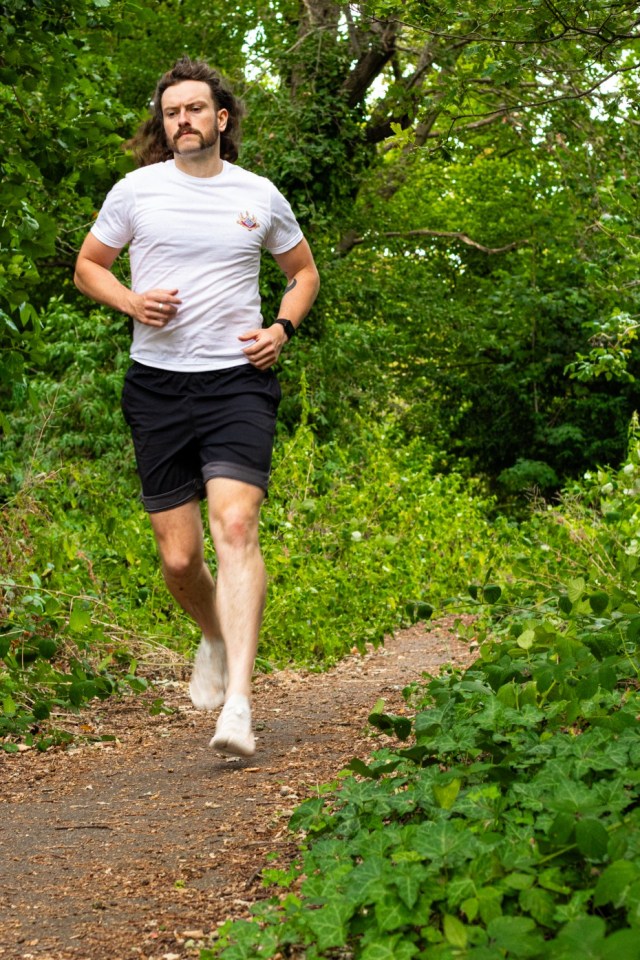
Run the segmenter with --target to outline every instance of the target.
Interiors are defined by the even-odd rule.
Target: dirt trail
[[[40,754],[0,755],[0,958],[47,960],[176,960],[195,957],[226,917],[245,915],[249,903],[264,895],[259,873],[273,850],[285,858],[295,850],[285,826],[293,808],[334,776],[354,755],[365,759],[379,743],[367,733],[366,717],[380,696],[390,712],[403,712],[402,688],[425,672],[436,672],[443,663],[465,664],[469,659],[468,645],[456,639],[451,621],[443,620],[427,629],[419,625],[397,635],[377,650],[347,658],[327,674],[308,674],[286,670],[258,677],[255,686],[256,756],[247,760],[226,760],[207,748],[215,717],[192,709],[184,682],[175,682],[164,690],[165,702],[176,709],[172,715],[150,716],[144,698],[129,698],[96,706],[85,719],[97,732],[117,734],[116,742]]]

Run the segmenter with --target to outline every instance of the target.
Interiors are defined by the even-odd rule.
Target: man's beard
[[[173,140],[173,152],[180,154],[179,142],[186,133],[197,136],[200,142],[198,147],[188,149],[184,152],[189,153],[201,152],[213,148],[219,140],[219,130],[217,122],[212,131],[207,138],[199,130],[193,130],[181,131]]]

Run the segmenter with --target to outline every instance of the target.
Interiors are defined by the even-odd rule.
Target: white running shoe
[[[216,731],[210,742],[210,746],[222,753],[232,756],[248,757],[253,755],[255,751],[255,739],[252,730],[250,705],[246,697],[237,694],[229,697],[219,716],[216,727]]]
[[[227,680],[227,666],[226,651],[224,643],[220,638],[210,641],[203,637],[198,648],[194,663],[193,671],[189,686],[189,692],[193,704],[197,709],[213,710],[219,707],[224,703]]]

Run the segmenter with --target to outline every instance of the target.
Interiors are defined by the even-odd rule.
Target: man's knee
[[[209,499],[209,515],[211,530],[217,552],[230,549],[245,549],[258,544],[258,526],[260,509],[264,494],[262,490],[247,484],[224,478],[218,478],[208,482],[207,487]]]
[[[162,570],[166,580],[181,582],[185,582],[191,580],[201,569],[203,562],[203,555],[199,552],[186,552],[182,550],[161,550]]]
[[[258,517],[254,510],[246,510],[240,505],[231,505],[222,510],[214,512],[212,519],[212,534],[217,548],[242,549],[257,543],[258,539]]]

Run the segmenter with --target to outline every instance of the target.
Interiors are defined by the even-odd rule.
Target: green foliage
[[[417,441],[397,450],[381,428],[363,423],[359,424],[359,441],[346,450],[333,443],[318,445],[310,428],[304,424],[277,449],[270,497],[263,511],[262,539],[271,585],[263,632],[265,649],[281,663],[292,655],[300,662],[321,663],[332,662],[355,644],[361,648],[366,641],[378,643],[402,622],[429,618],[433,603],[447,595],[488,549],[493,535],[486,519],[486,505],[471,484],[454,475],[436,476]]]
[[[369,723],[400,742],[377,750],[368,763],[352,760],[348,775],[296,808],[290,828],[303,836],[300,853],[279,890],[280,875],[274,871],[274,895],[254,907],[252,921],[228,922],[215,946],[202,952],[202,958],[234,958],[302,951],[306,957],[331,957],[345,950],[353,957],[488,958],[604,958],[640,956],[640,872],[638,868],[638,747],[637,736],[640,617],[636,494],[640,447],[635,433],[626,466],[597,489],[604,497],[597,513],[573,499],[525,524],[507,548],[517,573],[503,589],[487,580],[468,589],[483,614],[472,627],[481,644],[478,661],[466,671],[452,670],[404,691],[415,712],[412,718],[373,711]],[[582,533],[584,550],[567,562],[563,550]]]
[[[34,2],[11,0],[3,5],[3,30],[0,45],[0,99],[5,120],[2,133],[0,202],[4,211],[0,232],[0,395],[3,399],[9,386],[23,375],[29,364],[39,360],[40,323],[38,307],[67,283],[80,237],[94,214],[98,198],[109,187],[115,172],[123,172],[130,164],[119,152],[124,126],[132,117],[118,102],[113,91],[114,67],[107,56],[115,39],[129,30],[129,20],[146,15],[129,0],[74,0]]]

